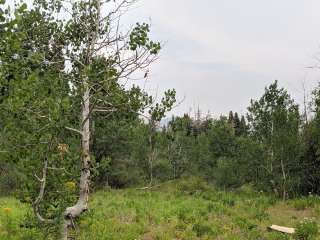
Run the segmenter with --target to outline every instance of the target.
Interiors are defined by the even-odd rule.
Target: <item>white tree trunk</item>
[[[80,189],[78,202],[73,206],[66,209],[64,216],[64,222],[62,232],[62,240],[68,240],[69,230],[74,226],[73,219],[80,216],[88,208],[90,176],[90,114],[91,114],[90,107],[90,91],[89,80],[87,76],[84,76],[83,83],[82,110],[82,117],[81,134],[82,138],[81,145],[81,165],[82,163],[81,170],[80,183],[79,187]],[[87,60],[86,65],[89,66],[92,62],[93,55],[94,49],[98,39],[99,33],[100,14],[101,8],[101,0],[95,0],[97,13],[95,20],[95,29],[88,34],[92,36],[92,41],[88,43],[87,48]]]
[[[69,231],[73,226],[73,219],[80,216],[83,212],[87,210],[88,201],[89,197],[90,165],[90,92],[87,81],[84,81],[84,85],[85,89],[83,95],[82,118],[82,137],[81,146],[82,150],[81,157],[81,171],[80,184],[79,186],[80,190],[78,202],[73,206],[67,208],[64,214],[64,221],[62,233],[62,240],[68,240]]]

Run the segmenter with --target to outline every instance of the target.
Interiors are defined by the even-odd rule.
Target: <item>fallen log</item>
[[[270,230],[276,231],[288,234],[293,234],[295,233],[295,229],[294,228],[290,228],[276,225],[271,225],[271,226],[267,228]]]
[[[154,188],[158,188],[161,187],[162,184],[157,184],[159,185],[148,186],[140,188],[136,188],[136,190],[150,190]]]

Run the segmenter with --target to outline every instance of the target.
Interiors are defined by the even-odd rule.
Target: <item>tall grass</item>
[[[233,192],[218,191],[199,179],[184,179],[182,180],[169,182],[157,187],[146,190],[131,189],[121,190],[106,190],[95,193],[90,201],[90,210],[76,222],[78,227],[75,232],[76,239],[83,240],[140,240],[205,239],[248,240],[263,239],[267,240],[290,239],[289,236],[267,231],[267,226],[272,224],[285,225],[289,227],[302,226],[301,220],[306,217],[317,217],[320,206],[318,199],[310,199],[303,211],[296,209],[296,202],[304,199],[283,202],[265,194],[254,191],[249,185]],[[25,216],[32,213],[29,206],[13,199],[3,197],[0,201],[0,239],[16,240],[21,239],[42,239],[51,240],[50,236],[42,234],[34,227],[25,225]],[[310,231],[305,234],[302,230],[299,236],[304,236],[311,231],[312,240],[317,238],[314,234],[319,223],[316,218],[308,226]]]

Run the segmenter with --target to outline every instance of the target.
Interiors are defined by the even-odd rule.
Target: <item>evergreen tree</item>
[[[244,116],[241,116],[240,125],[239,129],[241,137],[242,136],[246,136],[248,133],[248,127]]]
[[[240,136],[241,135],[241,131],[240,120],[237,112],[235,112],[234,117],[234,128],[235,134],[236,136]]]
[[[232,125],[234,125],[234,116],[233,111],[230,111],[229,114],[228,119],[228,123]]]

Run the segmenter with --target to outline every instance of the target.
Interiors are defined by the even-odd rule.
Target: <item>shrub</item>
[[[258,193],[252,184],[245,184],[243,185],[236,190],[236,193],[244,197],[250,198],[255,197],[259,194]]]
[[[22,186],[25,181],[26,183],[25,177],[24,175],[20,173],[17,169],[11,167],[7,167],[3,170],[5,171],[0,171],[0,195],[7,195],[14,192]]]
[[[216,185],[222,188],[236,188],[240,186],[241,186],[241,181],[239,181],[239,179],[238,166],[233,158],[222,157],[217,160],[217,166],[214,172],[215,179]]]
[[[177,187],[179,191],[191,194],[193,194],[208,191],[210,188],[208,184],[203,180],[199,178],[192,178],[190,179],[184,179],[179,182],[177,186]]]
[[[318,228],[317,223],[310,219],[304,219],[296,225],[295,235],[295,239],[300,240],[310,240],[315,239],[318,233]]]

